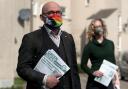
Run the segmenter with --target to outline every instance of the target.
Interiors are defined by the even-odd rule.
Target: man
[[[44,23],[43,27],[40,28],[40,29],[30,33],[24,35],[21,46],[19,50],[19,54],[17,68],[17,72],[20,77],[27,81],[27,85],[26,89],[45,89],[43,88],[44,84],[47,88],[54,89],[81,89],[79,77],[77,68],[76,55],[75,46],[74,41],[72,35],[60,30],[60,26],[62,25],[62,15],[60,6],[57,3],[53,2],[49,2],[45,4],[42,9],[42,14],[40,15],[41,19]],[[58,74],[53,76],[49,76],[41,73],[34,70],[33,69],[41,57],[41,56],[45,54],[45,53],[48,49],[52,49],[57,52],[57,53],[66,63],[70,68],[70,70],[63,76],[59,79],[56,79],[62,75],[60,75]]]

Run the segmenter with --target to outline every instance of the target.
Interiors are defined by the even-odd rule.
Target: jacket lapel
[[[71,55],[70,51],[71,52],[69,47],[70,47],[69,39],[67,35],[65,34],[63,33],[65,32],[62,32],[61,37],[62,40],[64,45],[65,52],[67,57],[67,61],[70,67],[71,63],[71,56],[70,53]]]
[[[39,41],[42,42],[41,51],[42,56],[44,53],[46,53],[46,51],[50,49],[54,49],[55,51],[56,47],[56,46],[48,35],[48,34],[44,26],[41,28],[42,32],[42,40]]]
[[[56,48],[56,46],[52,41],[48,35],[48,32],[47,34],[46,30],[44,26],[42,29],[42,33],[43,39],[42,37],[43,41],[43,45],[42,46],[44,54],[48,49],[55,49],[53,50],[57,51]],[[71,51],[69,47],[70,47],[70,44],[68,36],[62,31],[61,38],[63,42],[65,51],[67,57],[67,61],[70,67],[71,63],[71,54],[70,56],[71,52],[70,54]],[[45,48],[44,49],[44,47],[45,47]],[[45,51],[45,52],[44,53],[44,51]]]

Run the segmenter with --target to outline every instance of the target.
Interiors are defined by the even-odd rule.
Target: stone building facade
[[[87,41],[86,36],[86,32],[89,24],[92,19],[97,17],[99,18],[103,18],[103,19],[106,23],[108,31],[108,38],[114,41],[115,45],[115,53],[117,57],[119,55],[117,54],[122,54],[123,52],[128,51],[128,45],[127,47],[128,41],[125,40],[128,39],[128,15],[127,17],[128,11],[127,5],[128,1],[126,0],[0,0],[0,41],[1,39],[0,50],[0,88],[8,87],[12,86],[14,81],[14,77],[17,76],[16,72],[16,68],[18,53],[19,46],[20,46],[23,35],[27,33],[37,29],[44,24],[43,23],[42,21],[41,21],[39,16],[41,11],[41,6],[45,3],[49,1],[55,1],[59,3],[62,7],[63,11],[63,15],[64,21],[63,19],[64,25],[63,23],[62,29],[72,34],[75,40],[78,59],[78,63],[80,62],[80,58],[82,53],[82,50],[84,46]]]

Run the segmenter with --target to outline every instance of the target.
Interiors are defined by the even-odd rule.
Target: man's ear
[[[44,19],[43,15],[40,14],[40,18],[43,22],[44,20]]]

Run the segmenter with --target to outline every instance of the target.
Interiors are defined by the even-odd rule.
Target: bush
[[[16,77],[14,81],[14,84],[11,89],[23,89],[24,87],[25,81],[18,77]]]

